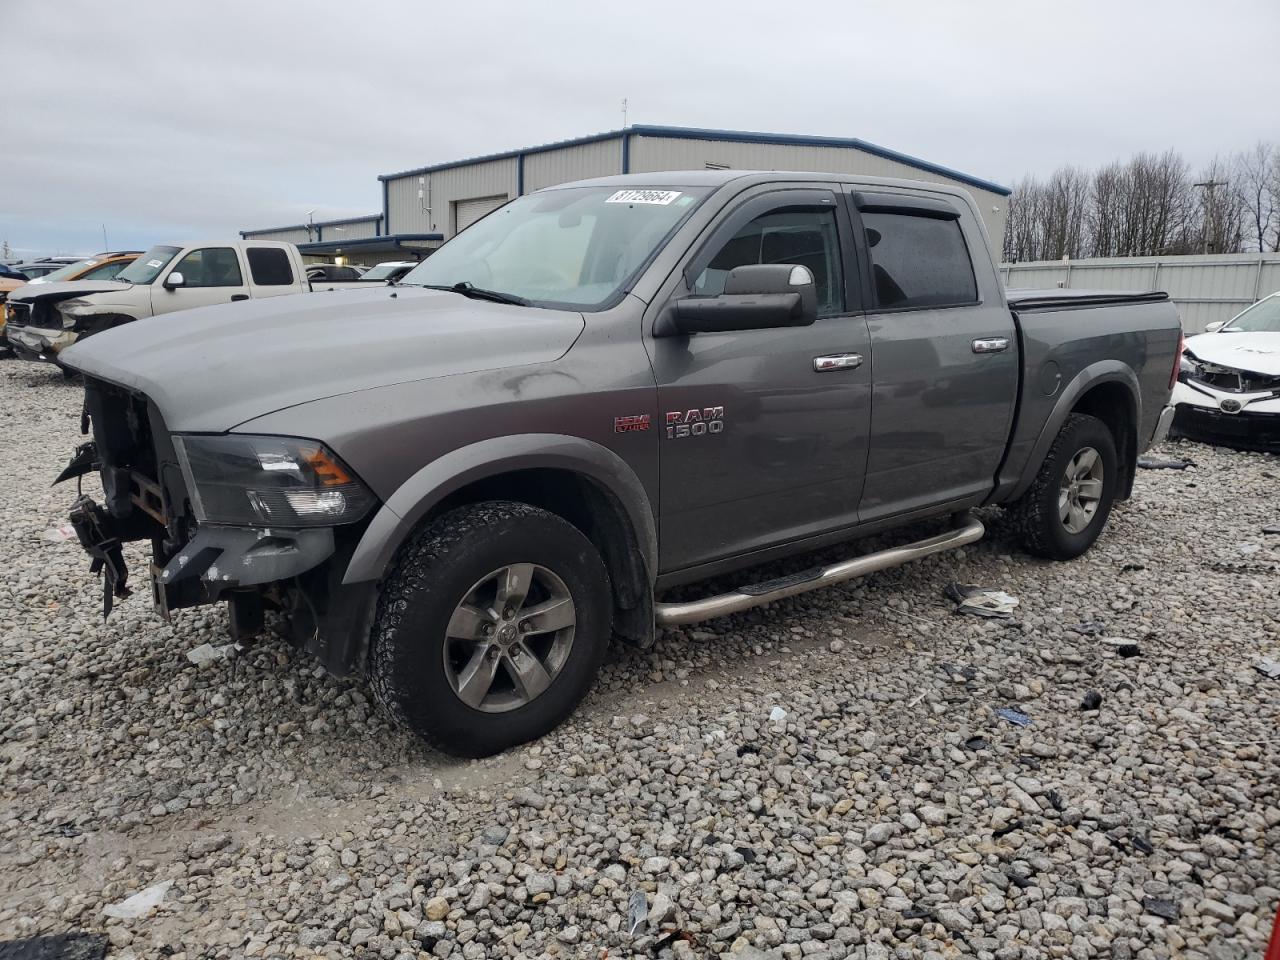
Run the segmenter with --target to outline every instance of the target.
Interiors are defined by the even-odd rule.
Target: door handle
[[[852,353],[814,357],[813,364],[815,372],[832,372],[842,370],[857,369],[863,362],[862,354]]]
[[[247,300],[250,298],[248,294],[236,294],[231,296],[230,300],[233,302]]]
[[[986,354],[1002,352],[1009,348],[1010,342],[1009,338],[1003,337],[995,337],[991,338],[986,338],[976,339],[972,341],[972,352],[976,354]]]

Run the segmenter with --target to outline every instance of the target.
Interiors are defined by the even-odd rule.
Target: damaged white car
[[[1210,324],[1206,333],[1186,339],[1178,379],[1171,401],[1177,407],[1170,434],[1195,440],[1244,449],[1280,451],[1280,292],[1266,297],[1225,323]]]

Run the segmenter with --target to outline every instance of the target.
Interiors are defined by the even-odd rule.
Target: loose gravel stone
[[[1195,460],[1187,472],[1138,470],[1133,500],[1116,506],[1108,532],[1090,554],[1066,565],[1033,561],[1016,548],[997,510],[982,511],[988,538],[962,550],[704,625],[661,631],[652,650],[616,649],[578,715],[539,742],[475,763],[438,756],[384,721],[361,678],[338,680],[275,636],[197,666],[186,652],[227,643],[225,610],[199,607],[159,621],[140,588],[102,623],[99,585],[77,545],[42,536],[63,522],[73,490],[48,485],[78,441],[80,389],[51,367],[0,359],[0,774],[0,941],[82,929],[107,936],[115,957],[430,958],[645,956],[793,960],[1097,958],[1214,960],[1262,955],[1280,897],[1280,687],[1250,666],[1260,655],[1280,659],[1280,540],[1259,532],[1276,521],[1280,458],[1174,443],[1156,453]],[[953,615],[941,589],[948,581],[983,584],[1019,597],[1017,618],[1001,622]],[[165,880],[173,882],[160,905],[134,921],[107,919],[101,909]],[[762,567],[759,580],[848,555],[839,548]],[[646,898],[651,920],[630,935],[627,909],[634,893]],[[146,549],[126,548],[134,584],[145,583]],[[1033,717],[1024,729],[995,720],[1001,706]]]

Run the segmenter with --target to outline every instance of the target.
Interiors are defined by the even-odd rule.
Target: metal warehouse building
[[[1009,188],[856,139],[635,125],[617,131],[381,175],[383,214],[314,224],[316,235],[308,235],[308,225],[246,231],[243,236],[294,241],[309,255],[341,255],[365,262],[424,251],[437,245],[514,197],[560,183],[607,175],[695,169],[790,170],[875,175],[945,183],[968,189],[981,210],[989,236],[998,241],[1003,234]]]

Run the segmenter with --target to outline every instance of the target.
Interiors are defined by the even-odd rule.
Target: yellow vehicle
[[[44,276],[28,281],[0,275],[0,351],[5,347],[4,328],[8,312],[5,303],[10,293],[29,282],[33,284],[78,280],[105,280],[113,278],[140,255],[142,251],[114,251],[103,253],[75,262]]]

